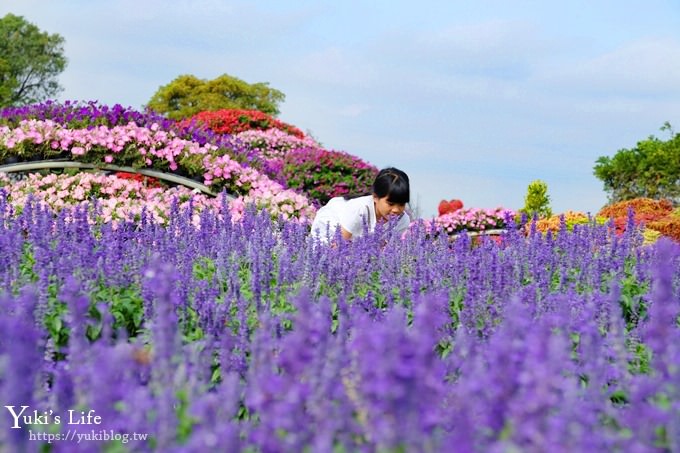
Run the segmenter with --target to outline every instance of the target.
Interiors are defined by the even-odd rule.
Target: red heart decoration
[[[449,202],[445,200],[441,200],[438,206],[438,214],[441,216],[449,212]]]
[[[438,206],[438,212],[440,216],[445,214],[454,212],[463,207],[462,201],[457,199],[453,199],[449,201],[441,200]]]
[[[462,208],[463,208],[463,203],[461,200],[457,199],[453,199],[449,201],[449,205],[451,208],[452,209],[451,212],[454,212]]]

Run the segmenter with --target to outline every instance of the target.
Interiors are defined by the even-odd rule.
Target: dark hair
[[[380,171],[376,177],[373,184],[373,193],[380,198],[387,196],[388,201],[397,204],[407,204],[410,200],[410,194],[409,179],[406,173],[398,169],[392,167],[388,167]]]

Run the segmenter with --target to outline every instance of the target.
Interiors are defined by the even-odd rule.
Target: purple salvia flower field
[[[324,150],[317,142],[270,131],[223,135],[193,125],[182,126],[154,113],[95,103],[46,103],[0,111],[0,154],[7,162],[22,157],[81,159],[175,171],[240,195],[213,198],[181,188],[146,187],[146,183],[93,173],[32,175],[22,180],[0,177],[0,386],[6,423],[0,424],[0,451],[327,452],[680,452],[680,245],[664,238],[647,245],[631,217],[622,236],[611,225],[593,221],[545,233],[507,209],[485,210],[470,208],[430,221],[416,221],[400,236],[379,223],[373,232],[345,242],[337,231],[331,247],[309,236],[309,223],[320,199],[363,189],[376,168],[346,153]],[[466,230],[502,229],[500,237],[469,237]]]
[[[226,199],[221,212],[202,211],[199,230],[194,224],[191,209],[175,204],[167,226],[149,221],[96,224],[96,210],[66,207],[57,215],[30,199],[18,215],[1,193],[0,198],[0,255],[1,391],[5,405],[61,415],[60,424],[21,420],[19,430],[5,422],[0,437],[4,451],[40,450],[28,437],[37,433],[67,434],[70,412],[95,411],[102,423],[86,426],[130,436],[103,444],[114,451],[484,451],[630,451],[671,452],[680,449],[680,294],[680,246],[665,239],[644,247],[635,229],[617,237],[607,225],[577,225],[572,232],[525,235],[511,227],[498,243],[484,238],[473,244],[466,234],[451,242],[444,236],[433,238],[425,225],[415,225],[403,238],[378,227],[375,233],[330,247],[313,242],[305,224],[273,218],[266,212],[248,208],[239,222],[231,221]],[[54,451],[91,451],[93,443],[56,443],[46,444]],[[147,439],[133,439],[131,433],[148,433]]]

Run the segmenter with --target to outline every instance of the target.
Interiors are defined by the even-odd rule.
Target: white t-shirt
[[[324,241],[329,237],[333,237],[338,226],[341,226],[355,237],[362,236],[364,229],[364,223],[368,223],[368,231],[373,233],[376,223],[375,205],[372,194],[347,200],[342,197],[337,197],[333,198],[324,206],[318,210],[312,224],[311,231],[312,235]],[[395,227],[398,232],[408,228],[410,221],[408,216],[405,212],[399,219]]]

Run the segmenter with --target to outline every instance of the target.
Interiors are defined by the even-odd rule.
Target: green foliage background
[[[524,207],[519,211],[527,214],[530,218],[536,215],[540,218],[547,218],[552,216],[552,210],[550,207],[550,198],[547,192],[547,183],[541,180],[535,180],[530,183],[527,190]]]
[[[278,90],[269,87],[267,83],[257,83],[251,84],[230,75],[224,74],[212,80],[200,79],[192,75],[180,75],[167,85],[161,86],[148,103],[146,107],[176,120],[184,119],[204,111],[215,111],[223,109],[236,109],[257,110],[275,116],[279,114],[279,104],[285,99],[285,95]]]
[[[62,89],[55,78],[66,68],[67,60],[64,55],[64,38],[57,34],[50,34],[42,31],[35,25],[26,21],[23,17],[7,13],[0,21],[0,107],[24,105],[43,101],[56,95]]]
[[[677,205],[680,201],[680,134],[675,133],[667,121],[661,130],[670,132],[670,138],[665,141],[653,136],[645,140],[638,142],[634,148],[619,150],[613,157],[603,156],[598,158],[594,170],[595,176],[604,182],[604,189],[612,203],[636,198],[669,199]]]

